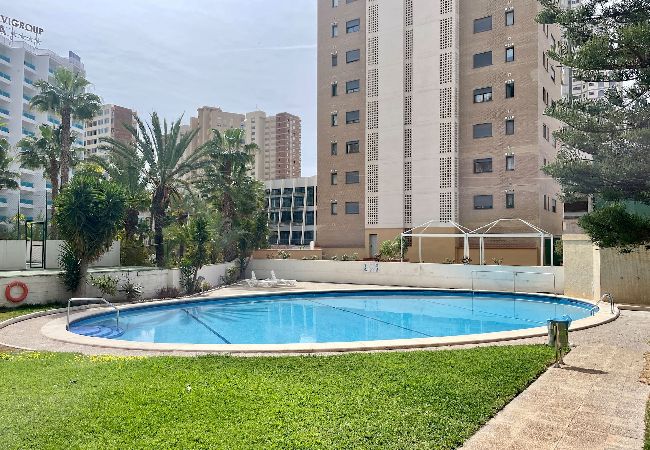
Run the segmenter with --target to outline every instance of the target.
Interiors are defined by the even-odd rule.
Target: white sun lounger
[[[296,280],[292,280],[278,279],[275,274],[274,270],[271,270],[271,277],[269,281],[275,282],[278,286],[296,286],[297,282]]]
[[[251,271],[251,278],[246,280],[245,281],[249,288],[250,287],[274,287],[278,285],[278,282],[270,279],[262,280],[257,279],[254,271]]]

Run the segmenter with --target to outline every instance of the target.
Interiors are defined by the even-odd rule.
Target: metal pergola
[[[479,239],[479,264],[484,266],[485,242],[485,238],[504,238],[523,239],[540,238],[540,266],[544,266],[544,244],[545,240],[550,238],[551,246],[550,264],[553,266],[553,252],[554,248],[553,235],[534,225],[522,219],[518,218],[514,219],[502,218],[489,223],[473,230],[471,230],[453,221],[443,222],[432,220],[401,233],[401,238],[418,238],[418,254],[419,262],[422,262],[422,238],[463,238],[463,254],[464,258],[469,258],[469,238],[475,238]],[[529,229],[534,231],[514,233],[503,233],[491,232],[494,227],[505,222],[516,222],[524,225]],[[442,227],[455,228],[459,232],[451,233],[426,233],[427,229],[434,226],[438,228]],[[401,261],[403,261],[403,244],[402,241],[400,245]],[[422,229],[422,232],[413,232]]]

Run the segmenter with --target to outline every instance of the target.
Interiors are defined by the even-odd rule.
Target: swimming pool
[[[109,312],[74,321],[70,324],[70,331],[79,335],[117,340],[149,343],[200,344],[291,344],[401,340],[471,335],[528,329],[545,326],[548,319],[565,316],[577,321],[592,315],[599,309],[588,302],[550,296],[521,294],[420,290],[373,290],[373,291],[298,293],[184,301],[170,304],[137,307],[122,311],[117,328],[115,314]]]

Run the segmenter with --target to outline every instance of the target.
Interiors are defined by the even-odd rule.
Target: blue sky
[[[171,120],[185,114],[184,123],[201,105],[218,106],[227,111],[244,113],[259,108],[271,114],[284,111],[302,116],[303,176],[313,175],[316,171],[316,0],[116,0],[105,2],[90,0],[21,0],[5,2],[0,7],[0,13],[44,27],[42,47],[66,56],[69,49],[81,56],[94,91],[106,102],[135,108],[142,117],[154,111]]]

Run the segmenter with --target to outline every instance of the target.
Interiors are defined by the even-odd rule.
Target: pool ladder
[[[614,299],[611,293],[604,293],[598,303],[595,305],[599,304],[607,299],[609,301],[610,307],[610,311],[613,315],[615,313],[614,300]]]
[[[69,330],[70,326],[70,307],[72,302],[76,302],[83,301],[89,302],[93,301],[95,302],[99,301],[114,309],[116,312],[116,329],[119,329],[119,319],[120,311],[115,305],[103,298],[70,298],[68,302],[67,309],[67,321],[66,330],[70,331]]]

